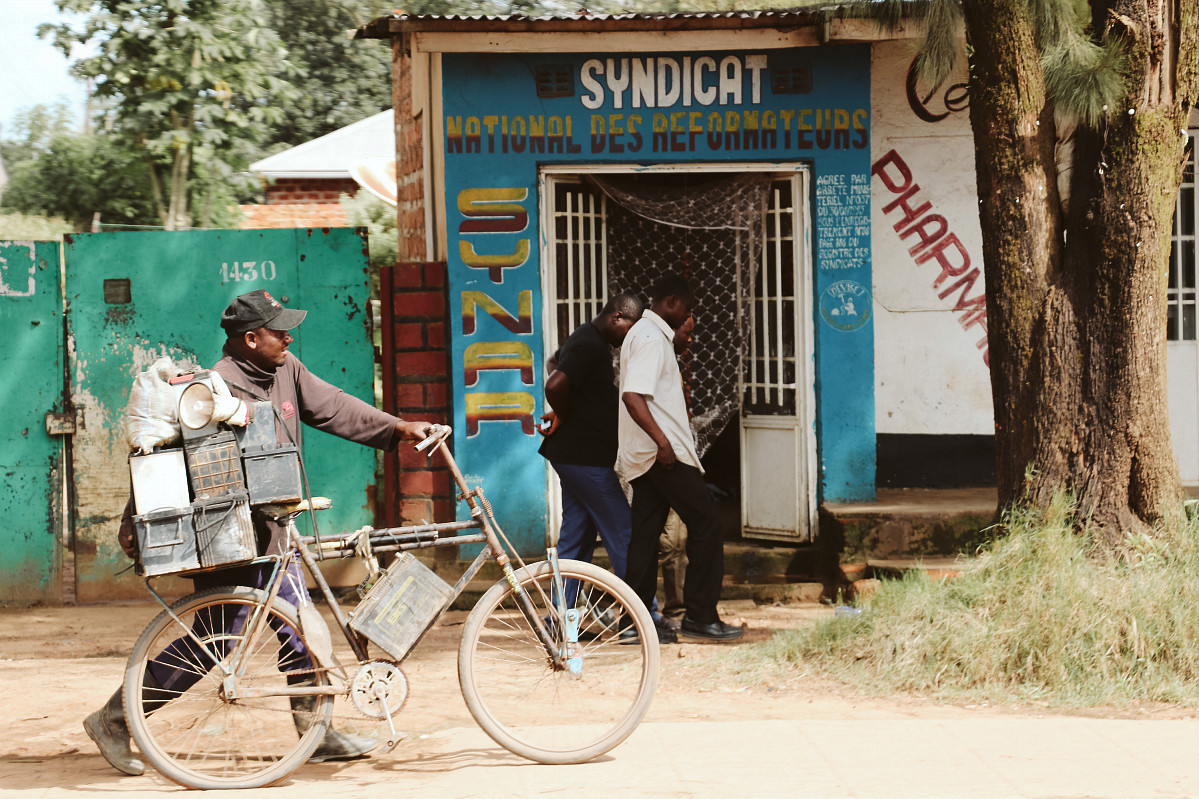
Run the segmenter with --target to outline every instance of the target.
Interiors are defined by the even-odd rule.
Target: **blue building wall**
[[[543,346],[538,180],[538,166],[568,164],[805,163],[811,170],[817,440],[821,498],[831,501],[873,499],[875,454],[870,236],[870,54],[866,45],[782,51],[603,54],[479,54],[446,56],[443,61],[444,144],[452,357],[451,376],[459,458],[471,476],[480,480],[511,540],[528,553],[543,546],[545,523],[545,465],[536,452],[540,440],[533,425],[543,410]]]

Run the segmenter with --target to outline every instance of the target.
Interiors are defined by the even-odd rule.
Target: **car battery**
[[[302,486],[299,455],[294,443],[274,446],[243,449],[245,477],[251,505],[293,502],[299,501],[302,497]]]
[[[166,508],[181,508],[189,506],[191,499],[183,449],[167,449],[144,455],[130,456],[129,463],[136,514],[143,514]]]
[[[192,493],[196,499],[210,498],[231,492],[246,490],[241,457],[241,450],[235,435],[230,431],[224,430],[204,438],[185,442],[184,448]]]
[[[277,440],[273,404],[269,401],[256,401],[249,403],[251,413],[246,425],[242,427],[235,427],[234,431],[243,450],[252,449],[258,449],[276,446]]]
[[[251,560],[257,556],[256,538],[250,513],[248,496],[244,490],[204,499],[197,499],[192,505],[192,522],[195,532],[195,544],[201,567],[208,568],[228,565]]]
[[[133,517],[139,553],[139,558],[146,576],[169,574],[196,570],[202,567],[198,557],[196,532],[193,526],[193,508],[188,505],[183,507],[158,509]]]
[[[406,552],[399,555],[366,597],[351,614],[349,626],[397,660],[403,659],[454,596],[453,588],[410,553]]]

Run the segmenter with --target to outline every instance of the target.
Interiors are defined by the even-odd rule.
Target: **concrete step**
[[[838,560],[848,563],[875,561],[927,560],[971,552],[988,539],[997,504],[997,494],[994,488],[968,489],[879,489],[875,502],[853,503],[828,503],[822,506],[820,537],[822,547],[838,552]]]
[[[869,558],[866,562],[866,566],[874,577],[887,576],[897,577],[907,572],[914,571],[923,571],[929,579],[936,580],[957,577],[961,570],[961,561],[955,557],[930,557],[926,558]]]

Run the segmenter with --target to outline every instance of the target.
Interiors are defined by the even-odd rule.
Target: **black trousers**
[[[632,481],[632,531],[628,554],[626,580],[648,608],[656,592],[659,538],[672,507],[689,530],[686,548],[688,560],[684,583],[685,616],[698,623],[711,623],[718,619],[717,608],[723,575],[723,534],[711,496],[698,468],[681,463],[668,470],[655,463],[648,472]]]

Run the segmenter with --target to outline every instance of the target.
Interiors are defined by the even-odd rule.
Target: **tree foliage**
[[[0,140],[0,157],[9,168],[21,163],[35,159],[46,152],[55,137],[73,132],[74,126],[73,116],[65,103],[39,104],[21,110],[15,115],[11,132],[1,131],[7,137]]]
[[[364,189],[352,197],[346,194],[341,194],[340,203],[345,212],[347,224],[356,227],[365,227],[368,232],[369,262],[373,271],[394,265],[398,257],[398,245],[395,208]]]
[[[293,92],[286,79],[285,49],[275,32],[262,24],[263,8],[259,0],[55,0],[58,9],[88,15],[80,30],[67,25],[41,26],[41,35],[52,35],[56,45],[69,55],[74,45],[91,43],[97,53],[74,63],[76,76],[94,81],[96,97],[112,100],[113,130],[131,151],[143,153],[156,206],[164,228],[173,229],[189,225],[195,199],[192,183],[199,164],[225,163],[236,170],[234,142],[259,140],[266,126],[278,123]]]
[[[152,225],[156,219],[144,161],[110,137],[96,134],[59,133],[34,156],[13,166],[0,203],[0,207],[25,213],[61,217],[78,230],[87,229],[95,219],[107,224]]]
[[[59,240],[63,235],[72,231],[73,227],[62,219],[19,213],[8,213],[0,212],[0,241],[18,241],[27,240],[40,241]]]
[[[266,147],[273,145],[299,145],[392,107],[391,52],[384,42],[351,40],[346,32],[390,12],[392,5],[370,0],[267,0],[265,23],[277,33],[286,49],[291,81],[297,90],[285,109],[281,123],[271,125],[262,143]]]

